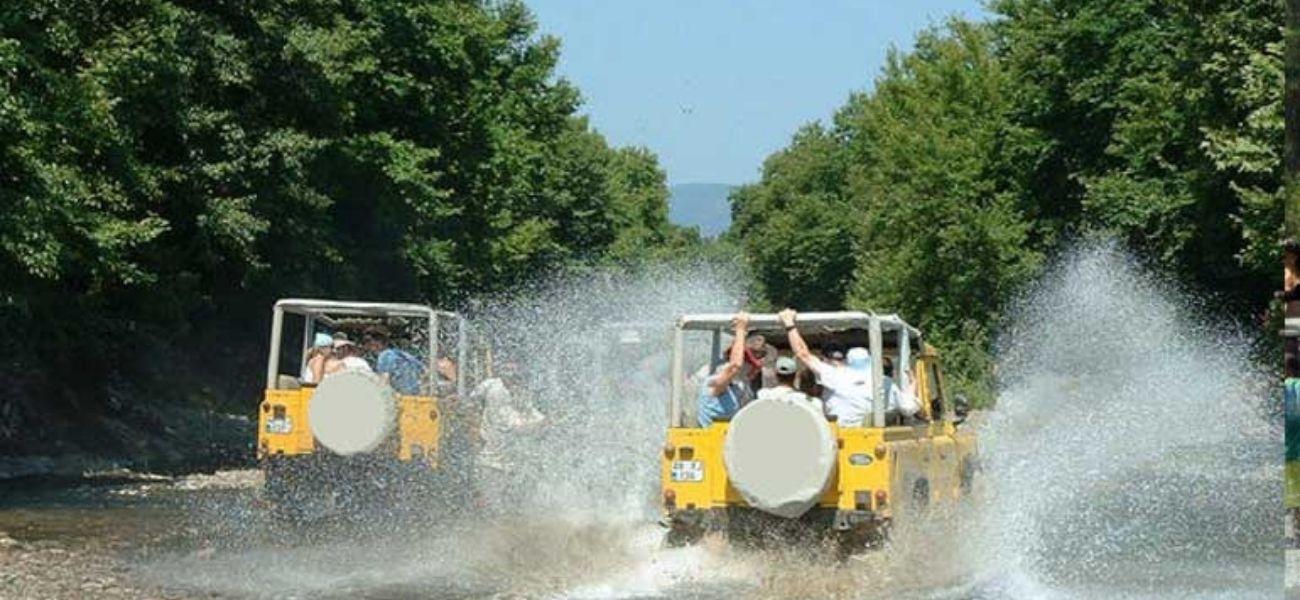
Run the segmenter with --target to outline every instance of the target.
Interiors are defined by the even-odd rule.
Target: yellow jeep
[[[439,377],[438,358],[447,354],[445,346],[456,346],[456,363],[464,366],[467,349],[465,321],[458,315],[415,304],[358,302],[314,299],[283,299],[274,304],[266,376],[266,388],[259,412],[256,455],[266,478],[264,496],[275,507],[299,515],[305,506],[326,503],[325,511],[369,499],[376,493],[431,492],[409,481],[433,484],[429,476],[446,467],[444,458],[446,406],[452,397],[465,397],[465,377]],[[407,380],[405,393],[398,393],[387,379],[361,368],[325,376],[319,383],[306,382],[308,355],[318,338],[329,340],[341,333],[358,345],[373,328],[398,331],[393,346],[419,362],[418,384]],[[284,348],[285,333],[301,334],[301,345],[294,349]],[[403,485],[393,485],[392,477],[405,478]]]
[[[881,357],[889,357],[897,368],[898,387],[914,392],[922,410],[908,419],[886,413],[885,402],[874,402],[868,426],[844,427],[825,417],[813,395],[802,399],[819,408],[803,410],[813,415],[769,422],[767,432],[740,434],[747,412],[762,402],[746,403],[731,419],[700,428],[689,400],[697,397],[704,370],[689,378],[685,363],[689,335],[698,342],[694,355],[702,358],[700,332],[712,338],[707,372],[713,372],[720,359],[723,332],[730,329],[732,315],[704,314],[682,316],[675,327],[668,433],[661,460],[661,499],[669,545],[697,542],[707,531],[731,535],[776,534],[773,539],[785,540],[798,531],[836,542],[844,553],[881,543],[892,521],[912,509],[923,509],[932,503],[955,501],[970,491],[976,468],[976,440],[971,430],[961,427],[954,400],[945,388],[938,353],[924,343],[920,332],[896,316],[854,312],[799,313],[798,328],[813,350],[832,344],[842,348],[867,347],[872,355],[873,398],[883,398],[885,381]],[[764,478],[781,470],[805,479],[799,488],[781,491],[795,494],[798,514],[755,507],[741,490],[773,485]],[[782,355],[791,353],[786,333],[775,314],[750,315],[749,332],[761,334]],[[752,453],[741,474],[735,473],[737,454],[742,451]],[[798,385],[811,392],[812,382],[804,379]],[[736,438],[751,436],[742,450]],[[749,487],[732,479],[743,474]],[[813,379],[806,370],[799,377]]]

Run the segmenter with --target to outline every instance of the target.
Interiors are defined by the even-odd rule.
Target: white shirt
[[[794,402],[810,402],[814,404],[814,409],[821,413],[824,413],[824,404],[821,398],[810,398],[802,392],[798,391],[787,385],[781,385],[779,384],[771,388],[765,387],[759,390],[757,394],[757,400],[774,399],[779,401]]]
[[[355,356],[348,356],[341,359],[341,368],[333,372],[324,374],[322,379],[326,379],[333,375],[348,372],[358,372],[368,374],[374,374],[373,369],[365,359]]]
[[[896,411],[905,416],[914,416],[920,409],[912,389],[903,391],[891,377],[885,375],[884,379],[886,394],[886,411]]]
[[[818,377],[821,384],[828,392],[825,409],[827,415],[836,417],[840,427],[860,427],[872,412],[872,387],[870,374],[846,367],[828,364],[818,359],[808,360],[808,365]]]
[[[479,384],[471,394],[482,398],[483,406],[483,415],[481,421],[481,434],[484,444],[479,456],[480,464],[487,467],[503,470],[508,468],[506,450],[513,434],[519,430],[541,422],[545,417],[526,398],[516,398],[499,378],[490,378]]]
[[[774,399],[784,399],[788,398],[795,399],[800,399],[806,396],[787,385],[776,385],[772,387],[763,387],[757,392],[757,400]]]

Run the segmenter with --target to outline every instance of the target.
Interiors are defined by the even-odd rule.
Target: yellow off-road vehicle
[[[842,552],[851,552],[883,542],[890,524],[900,515],[939,502],[955,501],[970,491],[976,470],[976,439],[968,428],[959,427],[965,414],[945,389],[939,355],[923,342],[920,332],[896,316],[855,312],[799,313],[798,328],[810,347],[868,348],[872,357],[889,357],[896,368],[898,387],[916,395],[921,411],[906,419],[886,413],[885,402],[875,402],[864,426],[842,427],[832,418],[826,418],[814,396],[812,372],[801,372],[798,386],[811,393],[802,401],[818,408],[772,406],[770,401],[750,401],[730,419],[699,428],[692,402],[697,395],[704,371],[688,377],[686,362],[688,336],[698,342],[694,356],[709,359],[708,372],[713,372],[720,360],[723,332],[729,330],[733,315],[703,314],[682,316],[675,329],[668,433],[661,460],[662,504],[669,545],[693,543],[709,532],[784,540],[809,534],[838,543]],[[791,353],[787,334],[775,314],[750,315],[749,332],[761,334],[783,356]],[[882,360],[872,360],[873,398],[884,398],[885,375]],[[696,331],[712,337],[711,351],[706,355],[699,348],[704,342]]]
[[[283,299],[274,304],[264,398],[259,409],[256,454],[266,479],[264,497],[277,509],[296,516],[327,513],[378,498],[389,500],[400,493],[438,494],[438,475],[445,476],[455,457],[445,451],[449,403],[455,398],[464,397],[467,382],[445,363],[450,359],[463,366],[467,348],[466,322],[459,315],[416,304],[358,302],[311,299]],[[347,339],[360,354],[365,335],[381,330],[406,363],[409,375],[400,385],[375,372],[358,355],[350,367],[313,382],[308,363],[313,348]],[[302,335],[297,349],[284,348],[285,333]]]

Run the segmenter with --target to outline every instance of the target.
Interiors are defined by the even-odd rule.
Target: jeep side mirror
[[[970,400],[963,394],[957,394],[954,398],[954,411],[956,417],[954,421],[955,424],[960,424],[966,421],[968,415],[970,410]]]

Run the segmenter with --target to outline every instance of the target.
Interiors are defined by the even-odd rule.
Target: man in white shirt
[[[886,406],[886,411],[895,412],[904,416],[915,416],[920,410],[920,406],[915,397],[913,386],[909,383],[908,390],[901,389],[894,378],[894,370],[892,360],[888,357],[884,357],[882,363],[884,378],[884,387],[887,401]]]
[[[542,428],[547,422],[546,416],[538,410],[526,393],[520,393],[518,382],[518,366],[511,363],[503,363],[499,369],[499,375],[484,380],[470,394],[471,403],[482,411],[478,418],[478,437],[481,443],[474,466],[476,505],[489,510],[501,510],[501,500],[509,497],[512,489],[517,492],[534,484],[531,474],[515,464],[521,457],[521,441]]]
[[[774,386],[761,388],[757,394],[757,399],[781,399],[793,394],[804,395],[794,389],[795,376],[797,372],[797,364],[793,358],[782,356],[774,360]]]
[[[480,437],[483,443],[478,459],[480,467],[508,471],[511,466],[507,451],[517,435],[537,428],[545,422],[545,417],[525,395],[517,395],[511,391],[502,377],[492,377],[481,382],[470,395],[483,407],[480,422]],[[508,379],[514,372],[514,365],[502,365]]]
[[[843,366],[830,365],[813,354],[795,325],[796,311],[787,308],[777,315],[786,330],[790,346],[796,357],[817,375],[823,388],[828,391],[825,409],[828,417],[835,417],[841,427],[860,427],[872,412],[872,389],[870,367],[870,356],[866,349],[858,347],[851,348],[845,356],[846,360]]]

